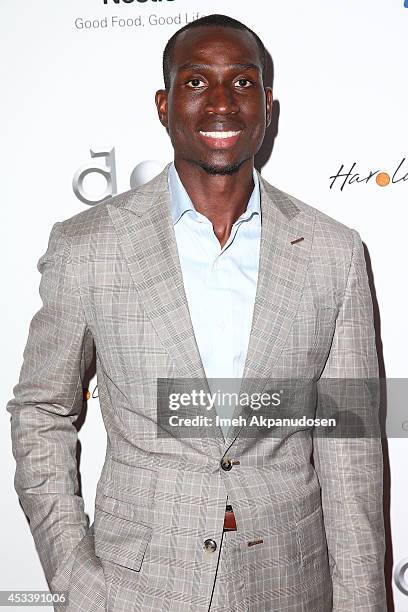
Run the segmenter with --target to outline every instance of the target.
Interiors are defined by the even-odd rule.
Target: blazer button
[[[229,471],[232,469],[233,465],[231,460],[227,458],[223,458],[221,462],[221,466],[224,471]]]
[[[215,541],[211,539],[207,539],[204,543],[204,548],[207,552],[211,553],[215,551],[217,547],[217,545]]]

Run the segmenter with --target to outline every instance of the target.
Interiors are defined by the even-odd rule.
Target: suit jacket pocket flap
[[[135,521],[135,515],[129,510],[122,511],[124,507],[120,504],[115,507],[111,502],[116,502],[110,498],[107,504],[99,499],[96,503],[94,527],[95,554],[99,557],[125,567],[138,571],[140,570],[146,550],[152,534],[152,527]]]

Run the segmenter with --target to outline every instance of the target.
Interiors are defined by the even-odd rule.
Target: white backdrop
[[[381,323],[383,376],[406,377],[406,348],[408,344],[406,317],[407,214],[408,182],[400,180],[408,172],[407,78],[406,71],[408,12],[403,0],[268,0],[203,1],[193,0],[47,0],[2,0],[0,6],[1,99],[2,139],[0,162],[3,173],[3,194],[1,210],[2,313],[3,337],[1,401],[4,408],[18,379],[29,322],[41,305],[38,289],[40,277],[35,265],[46,248],[51,225],[89,207],[74,191],[72,183],[89,165],[103,168],[110,160],[113,193],[128,190],[133,169],[147,159],[156,162],[136,169],[134,179],[154,174],[173,156],[170,142],[155,113],[154,92],[162,86],[161,56],[164,45],[173,32],[188,20],[214,12],[226,13],[247,23],[260,35],[273,57],[275,69],[274,95],[279,104],[279,129],[272,155],[261,172],[271,183],[358,230],[369,251]],[[0,589],[38,590],[47,588],[25,517],[13,489],[14,463],[11,451],[9,416],[5,409],[0,413],[1,483],[2,496],[0,528],[1,548]],[[391,518],[394,568],[408,557],[407,488],[407,439],[388,440],[391,481]],[[88,402],[88,415],[80,434],[82,445],[82,483],[87,512],[93,519],[93,500],[105,449],[105,434],[96,398]],[[407,158],[388,187],[378,186],[375,175],[367,182],[342,185],[344,179],[330,180],[341,168],[366,178],[372,170],[386,172],[392,177],[403,158]],[[102,175],[94,172],[84,177],[79,194],[94,202],[102,197],[108,185]],[[395,612],[408,612],[408,596],[394,584]],[[399,580],[408,590],[408,573]],[[110,153],[110,157],[90,157],[94,154]]]

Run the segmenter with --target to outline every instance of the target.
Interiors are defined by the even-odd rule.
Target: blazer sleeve
[[[352,230],[353,246],[344,297],[337,319],[332,345],[323,371],[317,383],[317,397],[318,411],[327,417],[333,409],[341,421],[334,434],[314,433],[314,462],[321,488],[323,512],[333,584],[333,612],[384,612],[386,605],[384,570],[385,540],[383,518],[383,463],[381,439],[379,431],[379,379],[372,303],[361,239],[357,231]]]
[[[67,585],[77,545],[89,532],[89,520],[84,511],[84,502],[78,491],[77,464],[77,430],[74,424],[83,407],[82,378],[93,353],[93,341],[86,324],[72,264],[70,260],[70,247],[62,232],[61,223],[57,222],[52,228],[46,253],[39,259],[37,266],[41,274],[40,293],[43,305],[31,321],[18,384],[13,388],[14,396],[6,406],[11,415],[11,430],[13,454],[16,462],[15,487],[21,503],[30,523],[30,527],[49,586],[63,590]]]

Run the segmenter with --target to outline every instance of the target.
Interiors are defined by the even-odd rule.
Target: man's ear
[[[265,87],[266,105],[266,127],[269,127],[272,117],[273,99],[273,95],[272,88],[270,87]]]
[[[158,114],[160,121],[164,127],[168,128],[168,93],[166,89],[162,90],[158,90],[155,95],[155,101],[157,109]]]

